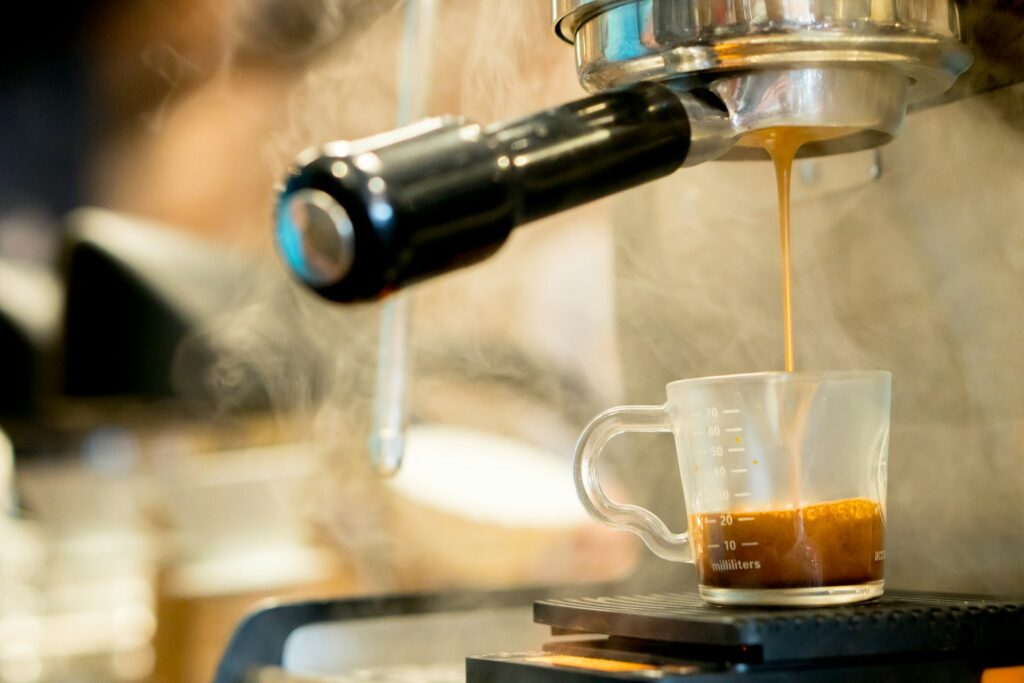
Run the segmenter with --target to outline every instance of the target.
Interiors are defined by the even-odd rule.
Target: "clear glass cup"
[[[575,449],[574,474],[578,495],[592,517],[604,525],[638,534],[653,552],[665,559],[696,564],[699,594],[708,602],[725,605],[834,605],[871,599],[883,593],[885,507],[892,375],[886,371],[828,371],[824,372],[771,372],[682,380],[666,385],[667,403],[659,406],[620,406],[601,413],[584,430]],[[610,501],[602,489],[596,468],[601,451],[614,436],[626,432],[672,432],[675,440],[688,520],[687,533],[671,533],[662,520],[645,508]]]

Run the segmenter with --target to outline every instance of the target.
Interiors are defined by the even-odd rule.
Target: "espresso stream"
[[[785,509],[723,512],[690,515],[689,526],[700,583],[708,587],[762,589],[854,585],[882,579],[884,566],[884,524],[880,504],[864,499],[848,499]],[[785,370],[793,373],[795,365],[792,316],[791,235],[790,193],[792,164],[798,149],[807,142],[831,139],[856,132],[850,128],[776,127],[747,135],[739,144],[760,147],[768,151],[774,163],[778,196],[781,256],[783,330]]]
[[[764,148],[772,158],[775,169],[778,198],[781,251],[781,264],[783,311],[784,365],[786,372],[793,372],[795,364],[792,315],[791,238],[791,174],[793,161],[799,148],[809,142],[829,140],[854,133],[857,129],[842,127],[793,127],[769,128],[745,135],[739,144],[743,146]]]

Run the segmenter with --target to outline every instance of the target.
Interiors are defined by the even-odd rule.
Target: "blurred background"
[[[684,377],[773,369],[782,365],[775,197],[770,166],[754,162],[712,163],[517,232],[496,258],[414,288],[407,391],[410,421],[405,468],[392,480],[378,478],[368,459],[381,305],[340,307],[319,300],[287,279],[270,245],[274,185],[301,149],[333,139],[354,139],[393,128],[413,109],[423,115],[456,112],[483,122],[507,118],[580,96],[570,48],[553,37],[547,1],[447,0],[425,1],[415,22],[401,0],[82,0],[62,6],[25,5],[23,18],[4,22],[0,79],[0,454],[0,681],[206,681],[238,619],[262,599],[599,581],[638,576],[641,552],[632,539],[591,525],[574,497],[568,468],[575,436],[592,415],[616,402],[661,403],[665,382]],[[911,115],[898,139],[883,149],[798,163],[794,191],[796,364],[815,369],[878,367],[895,372],[887,576],[894,586],[1023,594],[1024,368],[1024,243],[1023,90],[1016,86]],[[684,524],[669,440],[644,436],[612,456],[620,493]],[[693,583],[689,569],[658,565],[657,570]]]

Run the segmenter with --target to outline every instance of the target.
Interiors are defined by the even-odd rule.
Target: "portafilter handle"
[[[735,142],[726,112],[692,95],[663,84],[645,82],[596,95],[523,118],[485,127],[454,117],[433,118],[389,133],[359,141],[331,143],[303,155],[287,177],[277,205],[276,238],[284,262],[299,279],[326,298],[341,302],[370,300],[410,283],[479,261],[498,249],[515,227],[672,173],[678,168],[722,156]]]

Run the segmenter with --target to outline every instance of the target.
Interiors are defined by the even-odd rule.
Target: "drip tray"
[[[668,644],[699,647],[704,659],[757,662],[769,662],[946,652],[961,655],[988,655],[1018,652],[1024,632],[1024,603],[979,597],[907,592],[887,592],[883,597],[868,603],[838,607],[787,609],[717,607],[704,603],[696,594],[680,593],[544,600],[534,603],[534,621],[551,627],[555,636],[587,633],[650,642],[653,650],[662,650]]]

